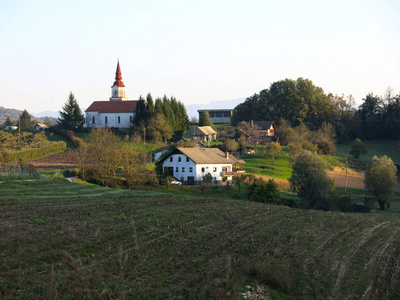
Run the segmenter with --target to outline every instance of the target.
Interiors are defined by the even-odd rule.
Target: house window
[[[222,172],[227,172],[227,167],[222,167]]]
[[[170,162],[173,162],[173,157],[171,155],[170,159]]]
[[[185,167],[182,167],[182,172],[185,172]]]
[[[178,162],[181,162],[181,157],[178,157]]]
[[[176,172],[179,172],[179,170],[177,166],[176,168]]]
[[[189,167],[189,172],[193,172],[193,167]]]
[[[95,117],[92,118],[92,123],[95,124]]]
[[[118,116],[118,124],[120,124],[120,116]]]
[[[205,173],[203,172],[205,172],[205,168],[203,166],[201,169],[201,172]]]
[[[213,167],[213,172],[217,172],[217,167]]]
[[[106,115],[105,120],[106,125],[108,122],[108,117]]]
[[[189,157],[186,157],[186,162],[189,162]]]

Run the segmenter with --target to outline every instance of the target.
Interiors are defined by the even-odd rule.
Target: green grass
[[[370,161],[374,155],[381,156],[386,155],[392,159],[395,164],[400,164],[400,153],[398,149],[400,142],[400,140],[377,139],[379,140],[363,140],[363,142],[366,147],[368,151],[368,154],[361,156],[362,160]],[[349,152],[354,141],[350,141],[343,144],[337,144],[337,155],[344,157],[351,157]]]
[[[398,216],[353,214],[294,209],[246,201],[227,199],[220,195],[213,197],[177,196],[151,192],[109,189],[91,185],[72,184],[61,180],[44,180],[36,182],[0,184],[0,270],[0,299],[97,299],[101,298],[166,299],[224,299],[230,290],[237,298],[246,285],[257,283],[267,288],[273,299],[315,299],[338,298],[395,299],[400,290],[400,273],[396,271],[400,261],[400,223]]]
[[[252,154],[250,155],[243,156],[243,160],[245,161],[244,168],[246,173],[277,178],[282,179],[287,179],[291,177],[292,167],[291,168],[292,163],[287,155],[283,155],[275,158],[274,164],[272,164],[271,158],[265,156],[260,154]]]

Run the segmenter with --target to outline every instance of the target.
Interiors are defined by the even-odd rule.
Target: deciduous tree
[[[326,172],[327,166],[323,160],[316,154],[306,151],[298,155],[292,167],[293,168],[292,175],[289,180],[292,191],[298,194],[304,201],[308,208],[318,208],[316,209],[326,208],[326,202],[330,193],[331,182]]]
[[[381,210],[385,210],[385,205],[389,202],[392,191],[397,179],[396,175],[397,169],[393,162],[390,158],[386,156],[382,156],[381,158],[374,156],[371,162],[367,167],[365,174],[365,179],[364,181],[366,189],[373,195],[378,202]]]
[[[282,153],[282,150],[280,144],[276,142],[271,142],[266,145],[266,152],[265,152],[267,156],[271,157],[272,165],[274,165],[274,161],[276,156]]]

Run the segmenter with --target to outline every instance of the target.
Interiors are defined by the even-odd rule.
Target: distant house
[[[227,180],[232,180],[232,177],[239,172],[244,172],[242,166],[244,161],[236,158],[228,153],[223,152],[217,148],[177,148],[160,160],[157,164],[162,164],[164,174],[168,174],[188,185],[194,185],[197,181],[201,180],[202,176],[210,173],[215,181],[221,181],[225,176]]]
[[[115,81],[112,87],[111,96],[109,101],[94,101],[86,110],[86,127],[105,127],[126,128],[131,126],[136,110],[137,100],[127,100],[125,84],[123,84],[119,61],[117,65]]]
[[[251,126],[251,128],[258,128],[258,132],[260,137],[272,137],[274,136],[274,132],[276,128],[274,121],[255,121],[251,120],[251,121],[244,122]],[[242,122],[237,122],[236,128],[240,128]]]
[[[43,129],[49,128],[46,124],[42,123],[37,123],[34,125],[34,129],[37,130],[45,130]]]
[[[201,114],[207,112],[209,113],[210,121],[214,123],[230,123],[233,110],[234,109],[205,109],[203,110],[198,110],[199,116],[199,121],[201,118]]]
[[[201,142],[212,142],[216,140],[216,134],[217,134],[213,128],[209,126],[203,126],[195,128],[192,134],[192,138],[193,140],[197,140]]]
[[[17,130],[18,128],[18,126],[6,126],[5,129],[8,130]]]

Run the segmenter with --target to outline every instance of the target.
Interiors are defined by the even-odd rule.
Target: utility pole
[[[348,161],[346,156],[346,168],[345,183],[345,194],[347,194],[347,187],[348,173]]]
[[[143,158],[143,162],[145,165],[146,150],[145,146],[146,147],[145,139],[146,135],[146,130],[145,126],[143,130],[144,132],[143,141],[143,145],[144,149],[143,147],[144,151],[143,149],[144,153]]]

